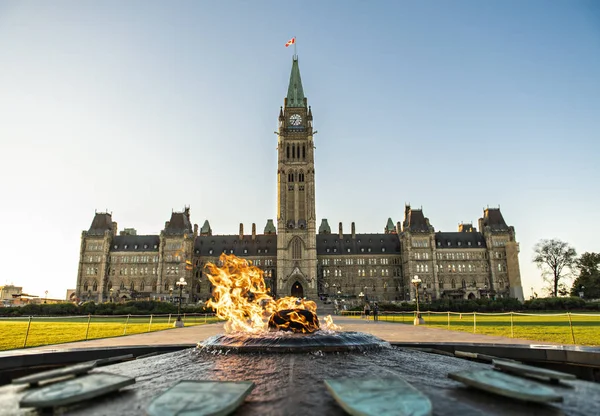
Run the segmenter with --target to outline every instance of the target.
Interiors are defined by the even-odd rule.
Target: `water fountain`
[[[181,380],[199,380],[253,382],[255,386],[235,415],[341,415],[345,414],[325,387],[324,380],[337,379],[367,380],[372,379],[405,380],[430,399],[435,415],[529,415],[537,411],[544,414],[584,414],[580,398],[600,397],[596,384],[576,380],[566,385],[553,386],[566,398],[560,405],[534,405],[474,391],[447,377],[452,372],[490,368],[486,364],[405,348],[397,348],[369,334],[340,331],[330,317],[318,317],[315,302],[293,298],[274,299],[269,295],[259,270],[239,259],[223,257],[221,266],[210,265],[208,270],[215,289],[211,303],[220,317],[227,320],[224,325],[225,333],[201,341],[197,347],[110,366],[110,373],[136,377],[136,383],[122,391],[63,409],[55,409],[55,413],[90,416],[107,414],[144,415],[149,403]],[[18,390],[0,390],[0,404],[6,414],[25,414],[18,406]]]

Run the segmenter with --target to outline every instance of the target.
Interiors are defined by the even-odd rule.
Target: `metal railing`
[[[578,342],[588,345],[600,345],[600,313],[578,313],[574,312],[556,313],[543,313],[501,312],[495,313],[473,312],[451,312],[421,311],[420,315],[425,321],[426,326],[465,331],[481,334],[503,336],[513,338],[532,338],[541,340],[552,341],[552,334],[556,334],[557,342],[564,342],[566,336],[573,345]],[[416,311],[380,311],[377,318],[381,321],[412,324],[416,315]],[[364,319],[364,313],[360,311],[342,311],[341,316],[360,317]],[[372,312],[368,319],[373,320]]]
[[[132,315],[107,315],[59,316],[46,317],[42,316],[16,317],[0,317],[0,350],[5,350],[37,346],[41,346],[81,341],[159,331],[173,328],[178,314],[166,314]],[[199,325],[218,321],[214,314],[184,313],[180,315],[185,326]]]

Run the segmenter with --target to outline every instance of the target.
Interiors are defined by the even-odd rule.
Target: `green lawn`
[[[572,332],[569,322],[569,318],[566,313],[555,316],[551,314],[526,315],[512,314],[512,332],[511,328],[511,314],[486,315],[478,314],[474,317],[473,313],[450,313],[449,318],[447,313],[434,313],[422,312],[421,316],[425,321],[425,326],[481,334],[518,338],[542,342],[550,342],[594,346],[600,346],[600,314],[571,314]],[[379,319],[385,321],[412,324],[414,315],[409,313],[397,314],[380,315]]]
[[[152,317],[152,323],[149,316],[143,317],[130,317],[129,319],[125,316],[112,317],[104,316],[98,317],[92,316],[88,328],[88,317],[33,317],[30,327],[28,317],[20,318],[0,318],[0,350],[7,350],[24,347],[25,338],[27,333],[26,346],[30,347],[56,344],[86,340],[92,339],[105,338],[171,329],[177,315],[172,315],[171,320],[168,316]],[[185,326],[190,326],[218,322],[214,316],[185,316]],[[29,333],[27,334],[28,325]]]

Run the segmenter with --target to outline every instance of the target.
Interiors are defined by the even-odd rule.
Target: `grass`
[[[88,316],[84,317],[33,317],[29,327],[29,317],[21,318],[0,318],[0,350],[7,350],[19,348],[23,348],[27,334],[26,347],[49,345],[86,340],[86,334],[88,340],[113,337],[164,330],[173,328],[173,322],[177,318],[173,315],[169,321],[169,316],[152,317],[152,323],[149,316],[143,317],[132,317],[128,320],[127,316],[109,317],[105,316],[99,317],[92,316],[88,328]],[[185,326],[190,326],[218,322],[214,316],[185,316]],[[28,325],[30,330],[27,335]]]
[[[569,322],[569,318],[566,313],[558,315],[550,314],[525,315],[513,314],[512,319],[513,324],[511,329],[511,314],[486,315],[469,313],[451,313],[449,322],[447,313],[435,313],[422,312],[421,316],[424,320],[426,326],[437,328],[481,334],[516,338],[542,342],[547,342],[593,346],[600,346],[600,314],[571,314],[572,332]],[[414,316],[411,312],[402,314],[380,315],[379,319],[383,321],[403,323],[412,325]]]

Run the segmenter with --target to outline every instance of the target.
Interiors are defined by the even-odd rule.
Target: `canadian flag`
[[[295,44],[295,37],[294,37],[288,41],[285,45],[286,48],[294,44]]]

